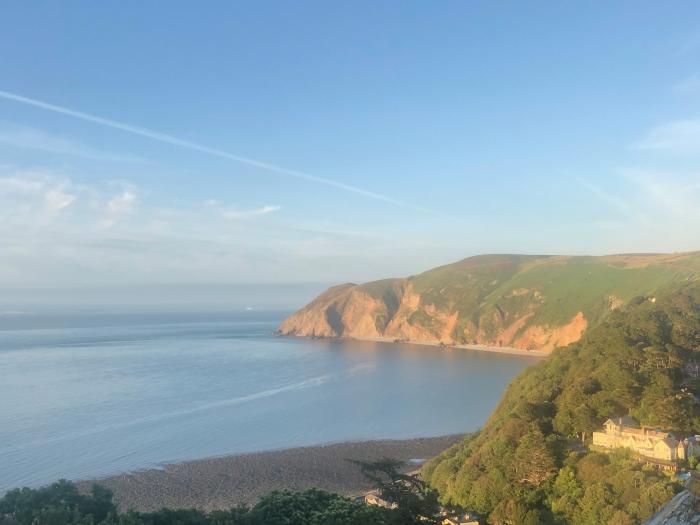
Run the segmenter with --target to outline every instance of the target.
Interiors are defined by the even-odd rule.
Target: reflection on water
[[[39,485],[61,478],[87,478],[193,458],[338,441],[374,438],[401,438],[458,433],[477,429],[485,420],[513,376],[537,359],[471,351],[369,342],[280,338],[270,335],[284,314],[248,312],[235,314],[71,315],[2,319],[0,331],[0,492],[19,485]]]

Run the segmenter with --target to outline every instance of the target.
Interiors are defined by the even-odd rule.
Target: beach
[[[226,456],[166,465],[161,469],[152,469],[128,473],[91,481],[78,482],[81,491],[87,491],[95,482],[113,491],[115,502],[121,510],[135,509],[142,511],[150,511],[162,508],[199,508],[207,511],[230,508],[241,503],[253,504],[263,495],[273,490],[303,490],[315,487],[349,496],[360,495],[373,488],[362,475],[359,468],[347,460],[371,461],[383,458],[392,458],[407,462],[407,470],[413,470],[423,461],[438,454],[459,441],[462,435],[396,440],[380,440],[348,442]]]
[[[333,339],[350,340],[387,343],[397,343],[411,345],[422,346],[441,347],[447,350],[455,349],[460,350],[467,350],[483,352],[531,357],[547,357],[552,353],[539,350],[528,350],[512,347],[505,346],[499,347],[480,344],[447,344],[438,340],[432,341],[422,341],[402,340],[398,341],[395,339],[387,337],[359,337],[358,336],[345,338],[330,338]]]

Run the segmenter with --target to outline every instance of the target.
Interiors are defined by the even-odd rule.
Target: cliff
[[[605,318],[607,314],[624,305],[635,296],[646,295],[650,296],[670,285],[696,279],[700,276],[700,252],[673,254],[633,254],[596,257],[576,256],[487,255],[472,257],[410,277],[381,280],[360,285],[346,284],[332,287],[284,321],[278,329],[279,334],[313,337],[383,338],[415,342],[458,344],[482,344],[548,351],[578,341],[587,328]]]
[[[700,524],[700,500],[689,491],[683,491],[677,495],[655,515],[642,525],[696,525]]]

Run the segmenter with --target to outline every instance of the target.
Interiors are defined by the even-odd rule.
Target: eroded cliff
[[[697,278],[700,273],[700,255],[696,252],[683,254],[637,255],[620,255],[601,257],[530,256],[524,255],[492,255],[473,257],[411,277],[378,281],[361,285],[347,284],[332,287],[284,321],[278,330],[279,334],[314,337],[380,338],[416,342],[455,344],[481,344],[548,351],[578,341],[587,328],[637,295],[651,295],[657,290],[672,283]]]

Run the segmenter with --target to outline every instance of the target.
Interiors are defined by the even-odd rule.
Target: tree
[[[45,488],[37,489],[24,488],[11,491],[0,499],[0,525],[398,525],[402,523],[397,512],[360,503],[336,494],[314,489],[302,492],[281,491],[268,494],[253,508],[237,507],[229,510],[206,513],[197,509],[162,509],[158,511],[141,513],[135,511],[119,514],[112,502],[112,493],[95,485],[89,495],[80,495],[73,483],[62,481]]]
[[[426,479],[440,488],[442,500],[463,504],[469,509],[503,513],[507,510],[503,502],[511,500],[520,504],[507,507],[513,511],[523,508],[542,512],[553,511],[567,524],[605,524],[625,513],[636,522],[642,522],[681,487],[673,479],[640,469],[635,458],[609,460],[613,454],[584,453],[567,457],[558,447],[576,434],[584,440],[610,416],[632,414],[643,424],[657,425],[672,431],[700,431],[700,383],[687,376],[686,364],[700,361],[700,282],[696,280],[657,292],[656,301],[641,297],[631,300],[626,307],[613,311],[601,323],[590,327],[577,343],[555,350],[547,360],[526,370],[510,384],[498,406],[482,429],[429,463],[424,469]],[[552,479],[567,465],[571,491],[555,487],[565,482]],[[494,476],[504,474],[511,487],[506,492]],[[586,509],[580,503],[584,500],[593,507]]]
[[[543,483],[553,477],[556,472],[555,458],[549,449],[546,441],[542,433],[537,429],[531,429],[521,440],[517,448],[513,465],[515,480],[520,483],[530,484],[534,487],[539,487]]]
[[[538,510],[529,508],[522,503],[516,500],[510,499],[499,503],[489,517],[490,521],[495,525],[542,525],[547,522]]]
[[[373,482],[382,498],[395,504],[399,523],[403,525],[440,523],[442,517],[437,492],[431,488],[417,475],[404,474],[401,470],[405,463],[392,459],[384,459],[373,462],[350,461],[359,466],[366,478]]]

